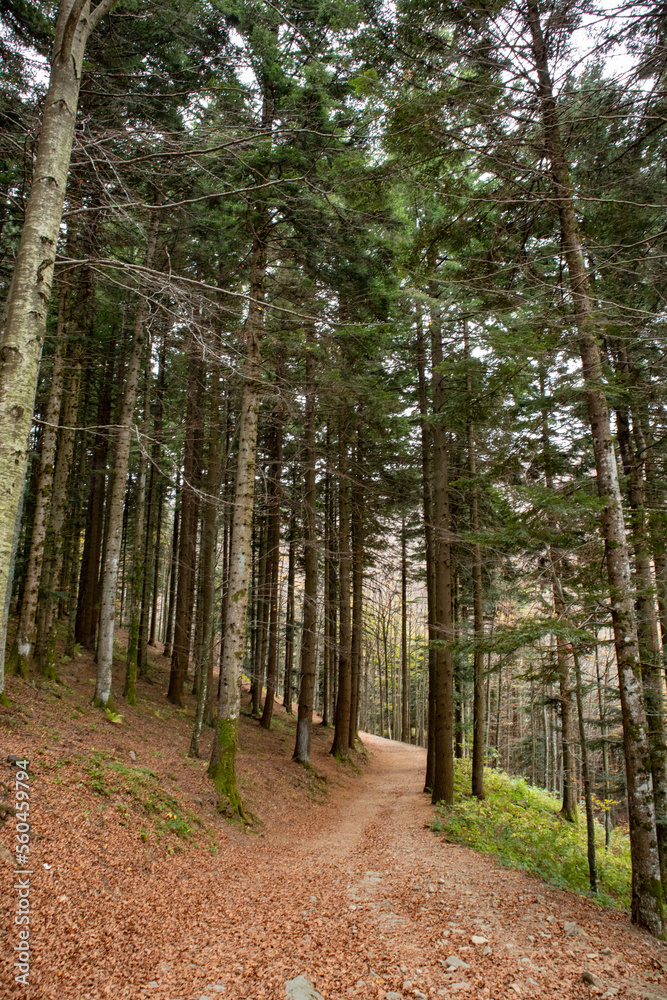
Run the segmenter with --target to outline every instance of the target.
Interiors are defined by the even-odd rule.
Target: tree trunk
[[[267,690],[260,725],[266,729],[270,729],[274,706],[277,668],[278,644],[279,586],[280,552],[280,518],[281,496],[282,456],[282,406],[279,406],[274,416],[275,422],[270,481],[270,503],[268,533],[269,589],[269,618],[268,637]]]
[[[199,511],[199,490],[201,475],[201,456],[202,435],[200,398],[203,380],[201,350],[193,331],[189,338],[189,348],[188,383],[183,482],[181,492],[181,510],[178,578],[172,659],[167,699],[177,706],[183,706],[183,692],[189,664],[196,578],[197,542]]]
[[[473,737],[472,760],[472,794],[480,800],[484,799],[484,775],[486,720],[486,704],[484,686],[484,653],[481,646],[484,636],[482,555],[481,546],[475,540],[471,546],[473,598],[473,624],[475,644],[473,656]],[[470,481],[470,523],[472,532],[477,535],[480,531],[475,437],[474,424],[472,419],[473,405],[467,320],[465,330],[465,350],[468,367],[466,375],[468,470]]]
[[[436,306],[432,311],[431,334],[434,426],[433,427],[433,499],[435,566],[435,618],[434,629],[438,644],[435,652],[434,675],[434,778],[432,792],[432,803],[453,804],[454,793],[453,738],[454,684],[452,650],[449,646],[452,639],[452,566],[451,559],[447,441],[444,419],[444,391],[443,376],[440,370],[443,360],[441,322],[439,310]],[[438,289],[432,289],[435,298]]]
[[[435,547],[433,525],[433,485],[432,436],[428,422],[428,398],[426,376],[426,347],[424,338],[422,317],[417,321],[416,361],[418,373],[418,393],[420,417],[422,481],[422,496],[426,568],[428,634],[428,676],[427,699],[427,757],[424,792],[432,793],[435,779],[435,663],[436,651],[434,643],[436,639],[435,626]]]
[[[358,734],[359,692],[361,671],[363,612],[364,544],[364,488],[361,479],[362,472],[361,468],[363,451],[361,436],[358,431],[357,440],[357,456],[352,518],[352,587],[353,591],[352,606],[351,665],[351,694],[349,748],[354,751]]]
[[[213,647],[215,616],[215,577],[218,529],[219,496],[221,485],[223,465],[226,460],[225,450],[225,437],[220,426],[221,382],[216,372],[211,398],[210,434],[208,449],[208,465],[206,489],[207,495],[204,501],[201,538],[202,616],[202,640],[199,651],[200,662],[196,665],[199,682],[197,706],[190,747],[190,756],[199,757],[199,745],[209,699],[209,692],[212,685]]]
[[[57,675],[56,658],[56,615],[57,599],[56,592],[59,584],[64,554],[64,530],[68,501],[68,484],[71,472],[75,441],[80,379],[80,363],[77,357],[69,360],[71,367],[65,383],[64,400],[58,450],[53,482],[53,488],[46,542],[47,558],[43,569],[37,618],[37,630],[35,648],[35,658],[41,671],[52,679]]]
[[[173,649],[173,624],[178,571],[178,561],[180,526],[180,498],[181,494],[180,483],[180,471],[177,471],[175,500],[172,536],[171,564],[166,619],[166,626],[163,653],[164,657],[171,658]]]
[[[132,557],[132,572],[130,586],[130,610],[126,659],[126,674],[123,694],[128,704],[136,706],[136,691],[141,603],[146,574],[145,559],[145,543],[147,531],[146,504],[146,484],[148,464],[148,458],[145,445],[150,427],[149,379],[150,337],[146,346],[146,355],[144,361],[144,400],[141,441],[134,504],[134,535]]]
[[[587,828],[587,850],[589,869],[589,881],[591,892],[598,893],[595,839],[595,821],[594,817],[592,789],[589,764],[588,747],[586,738],[583,708],[582,681],[580,665],[577,649],[573,648],[573,656],[575,672],[576,696],[583,779]]]
[[[401,730],[401,740],[405,743],[410,742],[410,724],[409,709],[410,697],[408,667],[407,613],[407,568],[405,516],[403,514],[401,528],[401,681],[402,703]]]
[[[238,430],[238,452],[230,558],[230,571],[225,618],[225,631],[217,721],[208,774],[214,782],[220,811],[228,808],[242,816],[243,808],[237,788],[235,763],[238,740],[241,689],[240,684],[246,638],[247,611],[251,550],[258,415],[261,387],[261,343],[263,332],[263,309],[256,303],[263,298],[263,287],[267,263],[266,244],[256,236],[251,269],[249,312],[245,327],[246,341],[243,385]]]
[[[593,441],[599,495],[605,502],[601,523],[611,601],[622,715],[628,798],[632,863],[632,918],[657,936],[664,931],[663,899],[657,838],[650,751],[643,698],[636,622],[621,497],[610,425],[596,326],[566,162],[563,151],[557,108],[548,67],[547,55],[536,0],[527,0],[526,8],[538,78],[545,146],[550,162],[568,271],[584,379],[584,389]]]
[[[53,276],[53,271],[71,155],[80,86],[82,64],[87,40],[101,18],[111,9],[116,0],[103,0],[91,13],[88,0],[62,0],[57,15],[48,89],[45,98],[32,182],[5,311],[5,321],[0,350],[0,698],[4,692],[4,668],[7,622],[28,452],[28,444]]]
[[[100,562],[104,530],[104,515],[108,442],[107,428],[111,421],[111,396],[110,387],[113,381],[114,356],[111,342],[103,374],[98,385],[97,425],[100,430],[95,436],[92,451],[91,478],[87,511],[86,528],[79,581],[75,638],[86,649],[95,649],[99,612],[98,600],[100,573]]]
[[[30,549],[29,553],[15,647],[16,668],[23,677],[28,676],[30,659],[36,633],[36,612],[44,559],[44,550],[52,493],[55,460],[65,368],[65,331],[67,318],[68,288],[64,281],[60,290],[56,346],[49,397],[44,420],[44,425]]]
[[[100,624],[97,657],[98,667],[94,699],[95,703],[104,707],[112,707],[111,694],[113,667],[113,645],[116,610],[116,595],[126,483],[132,433],[132,424],[144,350],[145,328],[149,309],[147,297],[140,290],[135,319],[133,343],[126,378],[125,389],[118,428],[115,435],[113,471],[108,503],[107,540],[102,571],[100,607]],[[155,255],[157,232],[157,219],[151,221],[144,266],[151,269]]]
[[[283,704],[288,714],[292,714],[294,642],[295,586],[295,548],[296,520],[294,500],[294,491],[295,485],[293,481],[291,495],[290,517],[288,535],[288,568],[285,631],[284,689]]]
[[[316,481],[316,436],[315,413],[316,398],[315,379],[315,360],[311,349],[314,339],[314,330],[308,324],[306,336],[306,364],[304,448],[305,484],[303,516],[305,570],[301,644],[300,685],[298,705],[296,740],[293,760],[306,765],[310,760],[311,733],[316,667],[316,635],[318,579],[318,561],[316,531],[317,486]]]
[[[341,410],[339,428],[339,461],[338,466],[339,488],[339,549],[340,555],[339,578],[339,605],[340,609],[338,675],[338,691],[336,703],[334,740],[330,752],[337,756],[348,756],[351,703],[351,631],[350,608],[350,488],[348,464],[348,415]]]

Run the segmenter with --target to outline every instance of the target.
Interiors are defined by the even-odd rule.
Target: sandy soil
[[[652,1000],[667,999],[667,947],[632,926],[627,918],[498,865],[491,858],[448,843],[425,828],[434,812],[422,789],[425,755],[421,749],[364,735],[367,763],[356,771],[327,755],[331,734],[316,726],[312,774],[290,763],[292,724],[280,709],[270,735],[246,719],[239,765],[245,797],[265,822],[260,835],[243,832],[214,814],[204,763],[185,757],[188,718],[165,706],[160,689],[150,690],[126,721],[141,728],[133,735],[81,713],[82,692],[90,687],[91,664],[69,674],[70,695],[54,705],[47,694],[36,694],[26,706],[27,686],[15,680],[13,695],[23,692],[23,710],[3,709],[1,753],[30,753],[34,769],[31,904],[32,956],[29,988],[12,983],[15,900],[13,872],[2,865],[0,995],[31,1000],[145,997],[154,1000],[285,997],[284,982],[302,973],[325,998],[468,997],[502,1000],[612,996]],[[216,834],[220,849],[211,853],[203,833],[197,847],[140,838],[137,824],[126,819],[112,797],[102,803],[89,786],[91,748],[126,762],[129,746],[198,811],[206,828]],[[449,971],[445,962],[454,954],[469,966]],[[1,843],[12,849],[10,821],[0,831]],[[12,766],[3,762],[2,781],[12,784]],[[599,985],[586,984],[581,976],[588,970]]]

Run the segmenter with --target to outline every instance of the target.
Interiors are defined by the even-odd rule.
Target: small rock
[[[420,990],[416,988],[413,992],[413,994],[417,999],[418,1000],[428,1000],[428,999],[427,995]]]
[[[598,957],[597,953],[589,953],[585,956],[589,959],[597,959]]]
[[[388,991],[385,995],[385,1000],[403,1000],[402,994],[394,991]]]
[[[608,947],[604,947],[606,948],[601,949],[600,954],[606,956],[608,956],[612,954],[612,949]]]
[[[300,975],[285,983],[286,995],[286,1000],[324,1000],[321,994],[316,991],[312,983],[303,975]]]
[[[465,982],[455,982],[450,984],[450,990],[468,990],[469,984]]]
[[[408,970],[408,969],[406,966],[402,965],[400,966],[400,970],[403,974],[407,974]]]
[[[492,949],[491,947],[487,945],[488,946],[484,947],[483,952],[482,951],[483,956],[488,956],[492,954]]]
[[[134,750],[130,750],[129,752],[129,756],[132,761],[135,762],[137,761],[137,756],[135,751]]]
[[[158,982],[154,980],[148,983],[148,987],[151,988],[158,988],[159,986]]]
[[[517,994],[521,995],[522,991],[521,986],[518,982],[515,982],[510,985],[510,989],[514,990]]]
[[[444,930],[442,933],[442,937],[445,938],[449,938],[451,933],[449,930]]]
[[[452,954],[448,956],[445,960],[445,965],[450,968],[469,969],[470,967],[467,963],[457,956]]]
[[[582,978],[583,982],[590,986],[599,987],[603,987],[603,984],[601,980],[591,972],[589,970],[585,970],[582,974]]]
[[[586,936],[586,932],[574,921],[567,921],[563,924],[566,936],[570,937],[581,936]]]
[[[405,980],[402,984],[402,988],[404,991],[407,990],[412,989],[412,982],[409,980]]]
[[[488,938],[478,935],[473,935],[471,938],[471,943],[474,945],[483,945],[488,944]]]

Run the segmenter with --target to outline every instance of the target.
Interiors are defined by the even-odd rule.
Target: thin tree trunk
[[[434,422],[433,431],[433,497],[435,564],[435,631],[438,643],[436,648],[434,669],[435,691],[434,721],[435,725],[433,803],[453,804],[454,796],[453,736],[454,684],[452,651],[449,645],[452,638],[452,565],[451,560],[447,441],[444,421],[444,385],[440,367],[443,361],[441,322],[439,309],[435,306],[431,321],[431,336]],[[432,289],[435,297],[438,289]]]
[[[111,691],[113,668],[113,645],[116,610],[116,594],[126,482],[129,460],[133,418],[146,336],[145,328],[149,310],[147,297],[140,290],[135,319],[133,343],[127,372],[125,389],[118,428],[115,435],[113,471],[108,503],[107,541],[101,580],[100,623],[97,657],[98,667],[94,697],[95,703],[104,707],[112,707]],[[151,222],[145,259],[145,267],[149,270],[154,262],[158,224],[155,218]]]
[[[172,654],[173,630],[173,624],[178,571],[178,560],[180,525],[180,498],[181,494],[180,483],[180,469],[176,478],[176,489],[172,535],[171,570],[170,568],[169,590],[166,617],[166,627],[163,653],[164,657],[171,658]]]
[[[33,518],[33,527],[15,646],[16,669],[24,677],[28,676],[31,653],[35,639],[37,605],[44,559],[44,550],[52,493],[55,458],[65,370],[65,332],[67,316],[68,287],[63,281],[60,292],[55,354],[48,402],[45,415],[38,480]],[[14,665],[12,656],[10,666]]]
[[[586,738],[583,708],[582,681],[578,651],[573,647],[572,651],[574,660],[577,709],[585,802],[587,829],[587,851],[589,870],[589,881],[591,892],[598,893],[595,839],[595,823],[589,763],[588,746]]]
[[[311,348],[314,340],[314,331],[310,325],[307,327],[304,448],[305,484],[303,516],[305,569],[301,646],[300,681],[295,749],[293,759],[304,765],[310,761],[311,733],[316,667],[316,643],[318,572],[316,525],[317,486],[316,481],[316,438],[315,411],[316,407],[315,362]]]
[[[209,692],[212,685],[213,647],[215,616],[215,570],[218,534],[218,511],[223,465],[226,459],[224,454],[225,437],[220,426],[221,392],[220,378],[217,373],[211,395],[211,409],[206,492],[203,508],[201,540],[202,614],[202,640],[199,651],[200,660],[196,667],[199,678],[198,699],[190,747],[190,756],[199,757],[199,746],[209,698]]]
[[[138,471],[134,504],[134,535],[132,557],[132,572],[130,584],[130,610],[128,630],[128,641],[126,657],[126,671],[123,695],[129,705],[136,705],[136,688],[141,606],[146,574],[145,569],[145,544],[147,532],[146,501],[146,486],[148,459],[145,445],[150,425],[150,402],[149,379],[150,337],[146,346],[146,356],[144,360],[144,407]]]
[[[189,352],[187,404],[183,482],[181,492],[181,514],[179,552],[179,565],[172,659],[167,699],[178,707],[183,705],[184,685],[189,666],[195,590],[196,583],[197,541],[199,513],[199,489],[201,474],[201,449],[202,437],[200,395],[202,391],[202,371],[201,350],[193,331],[189,338]]]
[[[238,452],[230,558],[230,573],[225,616],[225,631],[217,721],[208,773],[215,786],[220,810],[228,809],[243,816],[243,808],[237,788],[235,763],[237,750],[241,692],[240,684],[246,640],[247,611],[251,550],[258,415],[261,387],[261,343],[263,332],[263,309],[257,304],[262,298],[267,261],[266,244],[256,236],[251,269],[249,311],[245,329],[246,339],[244,378],[238,427]]]
[[[57,675],[56,658],[56,615],[57,601],[56,592],[59,583],[63,561],[65,539],[63,532],[67,510],[69,481],[74,451],[80,380],[80,363],[77,357],[70,360],[71,368],[65,383],[64,400],[60,437],[53,482],[53,489],[46,543],[48,555],[43,569],[40,601],[37,616],[37,630],[35,648],[35,658],[42,672],[52,678]]]
[[[476,541],[471,545],[473,597],[473,625],[475,645],[473,656],[473,737],[472,760],[472,794],[480,800],[484,799],[484,774],[486,719],[486,704],[484,688],[484,653],[481,646],[484,636],[482,554],[480,545]],[[470,369],[470,361],[467,320],[465,330],[465,351],[468,364],[466,376],[467,406],[467,433],[468,471],[470,479],[470,521],[472,533],[478,534],[480,530],[475,437],[474,424],[472,418],[472,373]]]
[[[283,704],[288,714],[292,714],[294,642],[295,588],[295,552],[296,518],[294,499],[295,485],[293,481],[292,486],[290,505],[290,517],[288,533],[288,567],[285,632],[284,687]]]
[[[274,415],[275,423],[273,445],[274,449],[271,466],[269,523],[268,530],[268,557],[270,569],[269,578],[269,612],[267,678],[267,691],[260,723],[263,728],[270,730],[274,705],[277,670],[278,644],[280,541],[280,524],[282,457],[282,405]]]
[[[426,376],[426,347],[424,339],[422,320],[420,316],[417,323],[416,359],[418,374],[418,392],[420,416],[422,480],[422,496],[426,565],[427,605],[428,627],[428,678],[427,701],[427,757],[424,792],[432,793],[435,781],[435,663],[436,652],[434,643],[436,639],[435,624],[435,539],[433,527],[433,481],[432,436],[427,420],[428,410],[428,398]]]
[[[352,584],[353,588],[351,650],[351,691],[349,749],[354,751],[358,734],[359,690],[361,671],[364,562],[364,488],[361,479],[361,468],[363,451],[361,436],[358,431],[357,440],[357,454],[355,484],[352,517]]]
[[[407,566],[406,543],[406,530],[405,517],[403,514],[401,528],[401,680],[402,702],[401,731],[401,742],[408,743],[410,739],[410,729],[409,708],[410,698],[408,668],[407,610]]]
[[[340,557],[339,580],[339,612],[340,616],[339,631],[338,686],[335,716],[335,730],[331,753],[338,756],[348,756],[351,703],[351,632],[350,599],[350,490],[348,462],[348,415],[341,411],[339,427],[339,461],[338,465],[339,485],[339,547]]]

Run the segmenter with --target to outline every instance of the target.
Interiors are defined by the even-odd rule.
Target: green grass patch
[[[577,825],[559,819],[560,801],[552,794],[529,784],[522,778],[513,778],[501,771],[485,769],[485,800],[481,802],[470,796],[471,766],[470,761],[457,761],[455,769],[455,805],[451,808],[439,807],[430,828],[435,832],[444,834],[448,840],[469,846],[476,850],[494,854],[503,865],[528,872],[555,886],[568,889],[595,899],[603,905],[629,909],[631,896],[631,866],[629,837],[620,831],[612,831],[609,851],[605,851],[603,826],[596,822],[596,841],[599,891],[595,898],[589,890],[585,817],[581,816]]]

